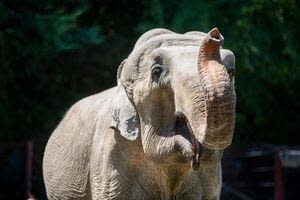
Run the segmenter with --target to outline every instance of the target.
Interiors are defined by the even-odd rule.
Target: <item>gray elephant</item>
[[[231,51],[222,49],[223,39],[217,28],[213,28],[208,34],[194,31],[183,34],[178,34],[165,29],[154,29],[143,34],[136,43],[132,53],[120,65],[117,74],[117,86],[82,100],[73,105],[53,133],[49,140],[44,154],[43,165],[43,171],[48,199],[184,199],[219,199],[222,181],[221,170],[221,158],[224,149],[231,144],[234,129],[236,97],[234,87],[235,57]]]

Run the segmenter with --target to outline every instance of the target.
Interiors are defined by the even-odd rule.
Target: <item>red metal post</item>
[[[280,158],[279,159],[280,148],[278,147],[276,148],[275,149],[274,166],[274,183],[275,181],[274,190],[274,199],[277,200],[283,200],[284,198],[284,178],[282,170]]]
[[[33,145],[32,141],[28,140],[26,144],[27,155],[26,156],[26,191],[28,196],[31,191],[32,184],[31,180],[32,176],[32,166],[33,150]]]

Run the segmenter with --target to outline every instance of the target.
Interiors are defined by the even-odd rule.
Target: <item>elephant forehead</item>
[[[166,29],[161,30],[159,29],[154,29],[142,35],[136,43],[134,50],[136,50],[141,47],[144,46],[150,46],[154,43],[159,42],[161,46],[171,46],[178,45],[176,46],[184,45],[182,46],[191,45],[199,45],[200,43],[203,39],[204,33],[196,32],[193,34],[188,33],[184,34],[180,34],[170,31]]]
[[[136,46],[135,47],[131,53],[128,58],[133,60],[137,60],[144,56],[149,54],[153,51],[159,48],[169,48],[176,47],[174,48],[181,47],[189,47],[193,46],[199,48],[203,40],[203,38],[202,37],[187,35],[173,33],[171,34],[166,34],[154,37]]]
[[[191,76],[194,76],[198,74],[197,67],[197,63],[199,52],[199,47],[193,46],[182,47],[174,46],[175,47],[171,47],[163,48],[168,54],[170,61],[169,65],[171,73],[172,72],[178,75],[183,74],[187,74]]]
[[[151,56],[152,52],[158,49],[164,49],[169,52],[174,61],[172,61],[173,65],[168,65],[176,71],[177,67],[181,72],[187,72],[192,74],[196,72],[196,65],[200,46],[203,41],[203,36],[198,34],[179,34],[171,32],[160,35],[156,35],[153,37],[147,37],[147,39],[139,40],[133,50],[128,57],[124,66],[123,71],[128,73],[123,73],[123,77],[120,79],[127,80],[131,80],[132,83],[141,78],[146,74],[145,71],[149,70],[149,60]],[[189,67],[190,71],[186,71],[186,67]],[[125,78],[124,74],[127,74],[128,78]]]

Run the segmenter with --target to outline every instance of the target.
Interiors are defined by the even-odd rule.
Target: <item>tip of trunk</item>
[[[207,38],[214,41],[216,43],[220,46],[223,44],[224,39],[222,35],[220,33],[218,29],[219,28],[214,28],[210,31],[209,31],[206,38]]]
[[[212,60],[213,60],[220,63],[221,59],[220,58],[220,54],[219,50],[222,45],[224,41],[224,39],[222,35],[220,33],[218,29],[219,28],[213,28],[212,30],[208,32],[200,48],[199,57],[198,67],[200,68],[202,66],[207,66],[209,61]]]

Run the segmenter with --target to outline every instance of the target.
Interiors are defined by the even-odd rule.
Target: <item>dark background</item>
[[[294,145],[300,144],[299,130],[300,126],[300,58],[299,54],[300,42],[300,3],[293,0],[250,0],[246,1],[230,0],[203,1],[197,0],[151,0],[114,0],[91,1],[77,0],[46,1],[42,0],[1,0],[0,5],[0,143],[4,146],[0,152],[0,170],[9,165],[6,161],[18,142],[33,141],[33,172],[32,192],[40,199],[45,198],[41,173],[42,156],[46,142],[50,135],[69,107],[78,100],[92,94],[97,93],[116,84],[116,73],[118,65],[128,56],[139,36],[149,29],[160,27],[167,28],[180,33],[195,30],[207,32],[214,27],[218,27],[225,39],[224,47],[233,51],[236,56],[236,70],[237,114],[235,134],[233,144],[251,144]]]

